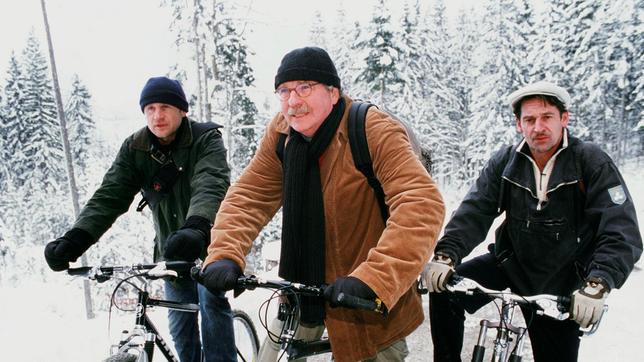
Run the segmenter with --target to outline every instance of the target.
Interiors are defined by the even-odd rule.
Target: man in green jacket
[[[198,123],[187,118],[188,104],[180,82],[164,77],[149,78],[141,93],[140,105],[148,124],[124,141],[115,160],[105,175],[102,184],[85,206],[72,228],[63,236],[47,244],[44,257],[53,271],[65,270],[107,231],[116,219],[128,210],[136,194],[140,191],[144,197],[137,210],[149,206],[152,212],[156,234],[154,260],[182,260],[191,261],[204,256],[209,241],[212,222],[230,183],[225,148],[217,125],[213,123]],[[187,277],[165,282],[166,299],[199,304],[201,309],[203,351],[206,361],[236,361],[231,308],[223,293],[212,293]],[[177,311],[169,311],[170,331],[181,362],[200,362],[202,355],[197,314]]]

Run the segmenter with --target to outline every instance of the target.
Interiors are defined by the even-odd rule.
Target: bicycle
[[[516,309],[522,305],[532,307],[536,315],[543,315],[561,321],[569,318],[570,298],[566,296],[557,296],[549,294],[542,294],[531,296],[523,296],[513,293],[509,288],[502,291],[490,289],[485,287],[473,280],[453,273],[446,286],[447,291],[454,293],[462,293],[468,295],[481,294],[486,295],[496,301],[500,301],[500,307],[497,303],[499,315],[499,321],[484,319],[480,320],[480,327],[477,341],[473,349],[472,362],[482,362],[485,356],[487,333],[489,329],[496,330],[496,336],[493,341],[491,362],[520,362],[524,356],[525,335],[528,327],[513,326],[513,320]],[[590,336],[597,330],[604,314],[609,307],[605,305],[597,322],[587,328],[580,329],[584,336]],[[526,321],[528,326],[531,321]],[[427,289],[421,289],[426,293]]]
[[[151,264],[141,264],[121,266],[103,266],[72,268],[68,269],[68,275],[79,276],[102,283],[111,279],[119,279],[112,292],[110,305],[116,305],[115,298],[118,290],[126,283],[134,288],[137,293],[137,301],[134,327],[129,330],[123,330],[119,343],[110,347],[110,356],[103,362],[152,362],[156,346],[168,362],[180,362],[174,354],[148,315],[148,310],[153,307],[162,307],[187,312],[195,313],[199,311],[199,305],[192,303],[181,303],[173,301],[152,298],[149,294],[147,281],[161,278],[174,277],[181,275],[189,275],[192,268],[199,266],[200,262],[170,261]],[[251,318],[241,310],[233,310],[233,321],[237,353],[240,361],[256,361],[259,348],[259,340]],[[141,280],[139,284],[132,282],[135,278]]]
[[[274,295],[264,302],[259,311],[262,327],[266,329],[268,336],[281,346],[279,360],[286,354],[288,361],[295,360],[320,354],[332,352],[330,342],[326,336],[314,341],[304,341],[295,338],[300,322],[300,296],[309,296],[323,298],[325,286],[313,286],[282,280],[267,280],[251,275],[238,278],[235,289],[235,297],[245,290],[252,290],[259,288],[274,290]],[[336,301],[341,307],[373,311],[379,313],[386,313],[385,307],[379,299],[368,300],[340,293]],[[267,318],[268,305],[273,298],[279,298],[278,313],[278,319],[284,322],[283,327],[278,335],[271,332],[266,322]],[[265,312],[263,320],[261,311],[263,307]]]

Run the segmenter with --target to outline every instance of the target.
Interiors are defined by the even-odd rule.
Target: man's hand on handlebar
[[[589,278],[583,287],[573,293],[571,299],[570,318],[576,321],[582,328],[586,328],[597,323],[603,312],[605,301],[608,296],[609,288],[606,282],[598,278]]]
[[[341,293],[363,299],[368,300],[375,300],[377,297],[376,293],[366,284],[359,279],[351,276],[344,277],[339,277],[324,290],[324,297],[329,303],[330,307],[337,307],[341,305],[340,301],[338,299]]]
[[[90,234],[83,230],[78,228],[74,228],[70,230],[63,236],[47,244],[44,251],[44,255],[47,263],[53,271],[62,271],[68,269],[70,262],[75,262],[95,241],[93,237]]]
[[[233,261],[228,259],[222,259],[207,265],[205,269],[201,273],[201,277],[203,281],[203,285],[210,291],[214,293],[231,290],[235,288],[238,278],[243,274],[239,265]]]
[[[434,257],[431,262],[426,265],[424,270],[422,276],[429,292],[439,293],[445,290],[447,283],[454,272],[454,262],[450,257],[444,254],[438,253]]]
[[[199,257],[209,241],[210,229],[212,225],[207,219],[196,215],[193,215],[188,218],[183,226],[178,230],[169,235],[166,241],[166,245],[164,255],[164,259],[169,260],[175,260],[192,261]]]

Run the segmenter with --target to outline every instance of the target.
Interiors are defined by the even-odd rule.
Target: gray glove
[[[583,287],[573,293],[571,298],[570,319],[575,320],[583,329],[596,323],[602,315],[604,305],[609,293],[609,288],[603,280],[596,278],[589,278]]]
[[[422,277],[430,293],[439,293],[445,290],[447,282],[453,273],[455,272],[454,267],[454,263],[450,257],[444,254],[436,254],[430,263],[426,264],[422,274]]]

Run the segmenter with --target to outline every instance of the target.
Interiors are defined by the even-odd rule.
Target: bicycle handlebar
[[[152,264],[141,264],[117,266],[96,266],[92,267],[88,266],[67,269],[67,273],[72,276],[82,276],[100,282],[108,280],[117,272],[126,272],[130,273],[141,272],[141,276],[150,279],[154,279],[169,276],[177,277],[179,273],[185,273],[190,271],[199,262],[173,261],[164,261]]]
[[[251,290],[258,288],[285,290],[308,296],[323,297],[326,286],[313,286],[281,280],[266,280],[253,275],[240,277],[237,281],[236,289]],[[339,293],[335,302],[340,306],[345,308],[366,310],[384,314],[384,305],[378,297],[374,300],[361,298],[343,293]]]
[[[474,280],[455,274],[453,274],[446,286],[446,289],[451,292],[462,293],[469,295],[480,293],[487,295],[493,298],[501,299],[507,302],[512,302],[518,304],[533,304],[538,306],[541,310],[537,310],[537,314],[545,315],[557,320],[563,320],[567,319],[569,315],[568,310],[569,308],[570,298],[548,294],[542,294],[530,296],[522,296],[512,292],[509,288],[502,291],[486,288]]]
[[[481,293],[497,299],[501,299],[505,302],[520,304],[533,304],[540,308],[535,312],[539,315],[544,315],[560,321],[568,319],[570,315],[571,298],[567,296],[559,296],[548,294],[542,294],[530,296],[522,296],[512,292],[509,288],[502,291],[486,288],[474,280],[453,273],[446,286],[447,290],[454,293],[463,293],[467,295],[472,295],[475,293]],[[595,333],[598,328],[604,314],[607,310],[608,306],[604,305],[602,312],[597,322],[587,328],[580,328],[580,331],[587,336]]]

